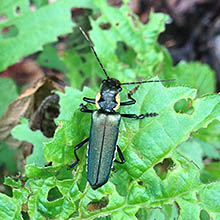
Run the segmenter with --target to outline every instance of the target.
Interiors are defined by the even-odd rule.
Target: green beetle
[[[88,113],[92,113],[92,117],[90,131],[90,136],[77,145],[74,149],[74,154],[77,160],[69,167],[72,168],[80,161],[77,155],[76,151],[89,141],[87,164],[87,179],[89,183],[93,189],[97,189],[103,185],[108,181],[110,173],[113,163],[113,161],[119,163],[123,164],[125,161],[124,157],[117,143],[119,128],[121,117],[131,118],[136,119],[142,119],[146,117],[154,117],[158,115],[157,113],[147,113],[139,115],[133,114],[121,114],[115,111],[121,106],[132,105],[136,103],[136,101],[132,96],[135,91],[138,87],[137,87],[128,93],[128,97],[130,100],[124,102],[120,102],[120,98],[119,94],[122,90],[121,86],[123,85],[140,84],[145,83],[156,82],[173,81],[171,80],[159,80],[145,81],[126,83],[121,83],[119,80],[109,77],[98,57],[92,43],[87,36],[84,31],[80,28],[81,31],[85,37],[88,41],[93,52],[107,79],[103,80],[100,91],[97,95],[95,99],[88,98],[84,97],[83,100],[91,104],[95,104],[98,110],[93,110],[87,109],[86,105],[80,104],[81,112]],[[116,150],[117,151],[120,159],[120,161],[114,159]]]

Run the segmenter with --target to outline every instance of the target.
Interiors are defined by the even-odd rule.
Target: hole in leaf
[[[51,167],[52,166],[52,162],[50,162],[43,167]]]
[[[83,63],[87,62],[86,61],[85,57],[81,56],[83,57],[80,57]]]
[[[15,9],[15,11],[16,15],[20,15],[21,11],[21,10],[19,6],[18,5]]]
[[[123,1],[121,0],[107,0],[107,3],[111,6],[113,6],[119,8],[123,5]]]
[[[57,187],[53,187],[55,188],[51,188],[48,193],[47,199],[48,201],[52,201],[62,198],[63,196]]]
[[[109,30],[111,28],[111,24],[109,22],[107,23],[103,23],[103,22],[99,24],[99,27],[104,30]]]
[[[210,220],[210,216],[209,216],[208,212],[203,209],[200,211],[200,220]]]
[[[81,70],[79,70],[80,75],[83,77],[85,76],[84,72]]]
[[[107,197],[102,198],[100,201],[95,201],[88,203],[87,208],[89,212],[93,212],[97,210],[101,210],[100,209],[105,207],[107,206],[109,202]]]
[[[146,209],[144,208],[140,208],[135,215],[137,218],[138,219],[147,219],[148,218],[148,214]]]
[[[142,181],[138,181],[139,186],[140,185],[144,185],[144,182]]]
[[[182,99],[178,101],[177,101],[174,106],[174,110],[178,113],[184,114],[183,113],[191,115],[192,113],[193,115],[194,109],[192,105],[192,100],[190,99]]]
[[[8,20],[8,17],[6,16],[0,16],[0,23],[2,23]]]
[[[21,211],[22,216],[24,220],[29,220],[30,218],[27,212]]]
[[[5,27],[1,30],[1,34],[4,39],[16,37],[17,36],[19,32],[18,28],[14,25],[9,25],[11,26]]]
[[[175,201],[174,201],[173,205],[176,209],[179,217],[180,214],[180,208],[179,204]]]
[[[200,194],[196,193],[196,197],[199,202],[201,200],[199,195]]]
[[[164,180],[166,177],[169,169],[170,170],[175,168],[175,164],[172,159],[168,158],[167,158],[162,161],[164,162],[159,163],[154,166],[154,169],[156,173],[160,178],[160,179]]]
[[[117,58],[118,56],[119,61],[123,62],[123,63],[128,65],[133,68],[134,67],[136,66],[135,59],[137,54],[136,53],[133,48],[130,47],[123,42],[119,41],[118,43],[117,41],[117,46],[115,51]]]

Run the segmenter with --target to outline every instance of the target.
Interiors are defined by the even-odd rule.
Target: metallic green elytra
[[[107,114],[105,113],[101,113],[98,111],[94,111],[92,115],[92,119],[91,124],[89,142],[88,156],[87,167],[87,178],[89,182],[93,189],[95,189],[99,187],[107,182],[109,177],[115,153],[118,136],[120,120],[121,120],[121,115],[118,113]],[[91,161],[96,161],[94,162]]]
[[[88,113],[92,113],[92,118],[90,130],[90,136],[77,145],[74,149],[74,154],[77,160],[69,167],[72,168],[80,161],[76,152],[80,148],[89,141],[87,164],[87,179],[89,183],[93,189],[97,189],[103,185],[108,181],[113,162],[116,162],[122,164],[125,162],[124,157],[117,143],[119,128],[121,117],[137,119],[142,119],[146,117],[154,117],[158,115],[157,113],[147,113],[139,115],[133,114],[120,114],[115,111],[121,106],[133,105],[137,102],[132,96],[134,92],[138,89],[138,86],[136,87],[127,94],[129,101],[120,102],[120,98],[119,94],[122,90],[121,86],[126,85],[139,84],[153,82],[158,82],[173,81],[171,80],[162,80],[142,81],[138,82],[122,83],[116,79],[110,78],[105,70],[98,57],[95,50],[92,45],[92,43],[82,29],[80,29],[88,41],[93,52],[107,79],[103,80],[100,91],[97,95],[95,99],[88,98],[84,97],[83,100],[88,103],[95,104],[98,110],[93,110],[89,109],[83,104],[80,105],[81,109],[80,108],[81,112]],[[120,161],[114,159],[116,150],[118,154]]]

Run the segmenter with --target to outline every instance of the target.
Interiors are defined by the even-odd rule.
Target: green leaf
[[[187,63],[183,61],[179,63],[175,67],[169,66],[171,67],[167,69],[163,69],[166,71],[161,75],[164,78],[168,79],[172,79],[172,78],[176,79],[175,83],[179,85],[182,85],[197,89],[198,89],[198,96],[201,96],[205,94],[209,94],[215,92],[216,90],[216,85],[215,74],[214,72],[208,65],[199,63],[200,62],[193,62]]]
[[[64,121],[60,121],[58,127],[58,128],[55,133],[53,140],[45,144],[44,148],[45,156],[48,162],[52,161],[54,166],[71,164],[72,160],[73,160],[72,156],[73,150],[73,145],[80,141],[84,138],[85,139],[89,135],[85,128],[88,127],[87,123],[90,119],[87,117],[82,117],[82,115],[78,112],[76,112],[73,117],[73,118],[70,122]],[[76,130],[77,125],[82,125]]]
[[[6,164],[7,168],[9,168],[9,170],[13,172],[16,171],[16,166],[14,158],[15,154],[15,151],[9,148],[5,143],[1,142],[0,143],[0,164]]]
[[[98,75],[102,78],[104,77],[103,73],[102,73],[98,63],[93,54],[92,52],[88,53],[88,52],[80,54],[78,53],[74,50],[67,50],[62,58],[62,60],[69,69],[70,70],[66,73],[70,81],[72,87],[80,89],[82,84],[86,79],[90,79],[90,84],[91,88],[96,88],[97,86],[97,81],[96,79]]]
[[[19,214],[21,210],[21,204],[15,199],[9,197],[3,194],[0,194],[0,217],[1,219],[14,220],[22,220],[22,218],[20,214]]]
[[[34,5],[38,8],[39,8],[48,4],[48,0],[33,0]]]
[[[198,193],[199,201],[202,208],[207,211],[212,218],[218,220],[220,219],[220,199],[219,201],[220,195],[220,182],[216,182],[208,185],[202,188]]]
[[[141,84],[133,96],[136,100],[136,104],[119,108],[121,113],[129,114],[158,113],[158,117],[146,118],[140,120],[124,118],[121,120],[118,144],[123,152],[126,162],[122,165],[114,164],[116,172],[111,172],[108,182],[96,190],[91,189],[86,179],[86,146],[77,151],[80,161],[74,171],[66,169],[75,159],[73,148],[89,136],[90,116],[79,111],[79,105],[83,102],[82,97],[95,98],[96,94],[93,90],[86,88],[82,92],[76,89],[66,87],[65,94],[60,94],[61,114],[57,120],[58,126],[54,138],[45,143],[43,148],[47,161],[53,164],[49,167],[39,167],[39,161],[33,165],[27,165],[25,169],[26,177],[25,190],[21,190],[22,184],[7,180],[7,184],[14,187],[13,198],[7,197],[9,204],[1,193],[0,197],[19,217],[22,205],[28,204],[28,214],[32,220],[57,219],[101,219],[140,219],[140,215],[147,219],[200,219],[201,209],[214,219],[219,219],[219,182],[209,182],[206,177],[210,175],[213,179],[218,180],[218,174],[209,172],[207,176],[201,176],[201,171],[197,166],[203,167],[201,159],[203,155],[212,155],[211,150],[205,151],[200,142],[207,143],[216,148],[210,138],[204,132],[208,125],[220,119],[220,94],[208,95],[197,98],[195,89],[179,86],[166,88],[161,83]],[[96,0],[89,5],[93,4],[95,10],[100,9],[100,16],[94,20],[90,17],[92,29],[89,33],[99,56],[110,76],[115,77],[123,82],[135,80],[140,77],[149,77],[158,73],[173,69],[171,60],[166,50],[157,44],[157,37],[164,29],[167,16],[160,14],[151,14],[148,25],[142,25],[125,3],[119,9],[109,6],[106,1]],[[71,84],[80,89],[87,76],[94,78],[95,74],[92,67],[94,63],[99,67],[95,60],[86,62],[82,66],[83,60],[77,56],[79,51],[75,49],[73,54],[75,58],[75,66],[67,65],[79,81],[79,85],[71,77]],[[192,86],[199,87],[203,94],[214,90],[212,76],[207,68],[207,73],[198,74]],[[174,166],[166,168],[166,175],[163,179],[154,169],[157,165],[162,163],[165,159],[169,159]],[[175,105],[185,99],[190,99],[191,111],[176,111]],[[32,139],[37,140],[34,134],[27,132],[27,123],[15,132],[19,137],[24,138],[21,133],[29,136],[33,135]],[[55,7],[54,13],[58,10],[55,6],[60,4],[62,11],[64,1],[62,0],[54,4],[42,7],[33,14],[46,8]],[[123,86],[121,100],[127,100],[126,92],[136,86]],[[185,64],[179,74],[184,74],[185,68],[189,76],[192,66]],[[201,80],[204,76],[206,75],[211,86],[207,85],[207,91]],[[82,51],[79,56],[89,59],[92,55]],[[213,134],[214,140],[218,143],[217,133],[208,129],[208,133]],[[65,62],[70,64],[71,54],[67,54]],[[192,143],[194,148],[189,148],[191,142],[185,142],[193,135]],[[89,1],[73,1],[79,6]],[[198,145],[201,152],[197,158],[195,154]],[[0,211],[0,215],[6,215],[4,206]],[[104,25],[111,26],[107,29],[100,29]],[[93,79],[92,87],[95,88],[96,79]],[[104,77],[99,68],[98,76]],[[81,68],[85,72],[80,79]],[[67,8],[72,4],[65,3]],[[198,138],[194,133],[199,131]],[[42,145],[39,148],[42,156]],[[123,55],[127,49],[129,54]],[[95,105],[87,105],[92,109]],[[178,148],[182,143],[182,151]],[[18,199],[20,203],[15,205]],[[29,9],[27,13],[29,17]]]
[[[22,141],[26,141],[33,144],[34,145],[33,152],[27,159],[26,162],[26,164],[34,164],[38,166],[42,166],[47,164],[47,163],[44,156],[43,149],[43,143],[48,141],[49,139],[44,136],[40,131],[32,131],[28,126],[28,120],[26,119],[21,119],[21,124],[20,124],[13,128],[11,132],[14,137],[15,138]]]
[[[198,130],[200,131],[192,136],[195,136],[193,137],[199,138],[199,139],[207,144],[211,145],[214,148],[219,149],[220,147],[220,139],[219,135],[220,131],[220,122],[216,120],[215,120],[206,128]],[[212,153],[211,150],[210,151],[206,151],[206,156],[208,156],[212,158],[217,159],[219,158],[218,153]]]
[[[84,191],[84,196],[80,201],[79,218],[88,218],[100,216],[105,216],[110,214],[113,219],[128,217],[134,219],[135,214],[140,207],[144,206],[149,208],[153,206],[157,207],[167,203],[172,205],[173,197],[181,210],[181,218],[186,219],[190,214],[197,220],[200,212],[200,207],[197,203],[196,195],[197,191],[201,188],[202,184],[199,178],[200,174],[198,168],[195,164],[190,162],[176,152],[176,147],[188,139],[190,133],[194,132],[203,127],[205,127],[215,119],[220,117],[220,95],[211,95],[195,100],[196,90],[183,87],[165,88],[159,83],[157,84],[141,85],[134,95],[134,97],[137,101],[135,105],[120,110],[124,113],[133,113],[140,114],[144,112],[158,112],[159,116],[142,120],[123,119],[119,139],[119,143],[127,162],[122,166],[117,165],[115,169],[123,169],[129,176],[130,180],[128,185],[122,181],[117,179],[117,173],[110,175],[115,177],[110,179],[109,182],[94,192],[90,187]],[[72,120],[62,121],[58,129],[52,142],[45,144],[45,153],[47,156],[47,160],[52,161],[55,166],[61,166],[70,164],[73,159],[74,162],[73,147],[88,136],[89,126],[88,115],[75,111],[71,119]],[[168,157],[172,158],[176,165],[174,169],[169,172],[166,180],[161,180],[155,173],[153,167],[162,160]],[[191,98],[194,111],[191,115],[186,114],[176,113],[173,106],[179,99]],[[73,177],[73,181],[78,185],[84,169],[85,169],[85,149],[78,152],[80,160],[76,173]],[[94,201],[100,200],[107,196],[109,202],[107,206],[98,211],[88,212],[88,203]],[[127,192],[121,195],[121,191],[118,191],[111,182],[122,184],[122,187],[127,187]],[[68,97],[64,95],[60,97],[63,103],[67,103]],[[74,94],[75,89],[69,89],[69,94]],[[126,212],[129,206],[130,212]],[[137,183],[141,181],[141,186]],[[120,206],[120,212],[117,211]],[[69,119],[68,115],[65,119]]]
[[[37,59],[38,64],[44,67],[55,69],[62,72],[66,72],[67,70],[67,69],[64,63],[62,62],[57,54],[57,52],[56,48],[52,47],[52,45],[50,44],[44,46],[44,49],[40,54]]]
[[[13,36],[4,36],[4,32],[0,34],[0,70],[3,70],[10,65],[18,61],[19,58],[23,57],[38,51],[38,50],[42,50],[42,46],[47,43],[51,42],[56,41],[58,36],[63,34],[70,33],[72,30],[73,24],[71,20],[71,15],[70,11],[73,6],[77,7],[77,3],[62,0],[45,6],[40,8],[33,12],[29,8],[29,1],[27,0],[17,2],[11,1],[9,4],[7,0],[1,1],[1,14],[8,18],[8,20],[0,24],[0,31],[7,27],[10,30],[13,26],[18,32]],[[17,7],[20,9],[20,13],[14,12]]]
[[[218,162],[214,162],[212,163],[211,163],[207,165],[206,166],[201,172],[201,177],[200,177],[202,182],[205,183],[215,182],[220,180],[220,163]]]
[[[135,78],[135,73],[143,77],[155,75],[155,69],[159,70],[163,60],[163,54],[157,42],[157,36],[165,29],[165,23],[168,19],[168,16],[160,13],[154,14],[150,14],[150,19],[147,25],[143,25],[135,15],[131,11],[125,3],[118,9],[112,7],[107,4],[106,1],[99,0],[95,0],[94,3],[101,11],[101,16],[94,20],[90,19],[92,29],[89,33],[92,40],[95,46],[97,53],[108,72],[111,77],[115,77],[122,81],[128,81]],[[132,69],[127,65],[118,65],[120,54],[116,54],[117,46],[118,42],[123,42],[128,46],[133,48],[133,51],[137,54],[136,63],[141,64]],[[109,24],[110,28],[106,30],[99,29],[101,24]]]
[[[15,220],[23,220],[21,213],[22,209],[22,204],[23,204],[27,201],[28,191],[26,188],[21,188],[21,183],[19,182],[17,182],[10,178],[8,178],[5,180],[5,184],[10,186],[14,187],[13,192],[13,197],[10,197],[0,193],[0,219]]]
[[[70,188],[72,184],[72,182],[65,181],[61,181],[60,187],[58,187],[60,192],[62,192],[63,196],[62,198],[54,200],[55,201],[48,201],[48,198],[47,198],[49,191],[58,185],[58,181],[54,178],[52,177],[45,180],[41,180],[33,181],[30,182],[30,188],[32,192],[28,202],[29,212],[28,212],[31,219],[36,219],[43,220],[47,218],[52,218],[67,219],[70,215],[75,209],[75,207],[73,203],[65,196],[64,197],[64,192],[63,190],[65,183],[68,183],[68,188]]]
[[[71,87],[66,87],[65,89],[65,93],[62,93],[58,92],[60,99],[59,103],[60,105],[60,114],[58,118],[57,117],[57,121],[64,120],[71,120],[72,117],[75,111],[76,110],[78,109],[81,103],[83,103],[83,97],[91,97],[91,98],[95,96],[95,92],[89,88],[85,87],[84,88],[82,92],[76,89],[70,88]]]
[[[18,96],[17,89],[17,88],[13,80],[8,78],[0,78],[0,95],[1,93],[0,100],[0,107],[1,105],[0,112],[0,117],[1,117],[7,108],[8,104],[14,100]]]
[[[189,140],[181,144],[178,148],[178,152],[179,152],[191,161],[193,161],[201,170],[204,166],[203,161],[203,151],[198,142],[198,141],[194,140]]]

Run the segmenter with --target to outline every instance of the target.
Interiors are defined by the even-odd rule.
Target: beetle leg
[[[142,119],[146,117],[154,117],[158,115],[158,113],[144,113],[146,114],[142,114],[138,116],[139,115],[133,114],[121,114],[121,117],[132,118],[138,119]]]
[[[125,160],[122,152],[118,145],[116,145],[117,152],[119,156],[120,160],[120,161],[115,159],[114,162],[121,164],[125,163]]]
[[[72,168],[77,165],[79,161],[80,161],[78,156],[76,152],[76,151],[82,147],[85,143],[89,141],[89,137],[87,138],[80,143],[74,147],[74,154],[76,158],[76,160],[73,164],[69,165],[69,168]]]
[[[131,90],[127,93],[128,99],[131,99],[129,101],[121,102],[120,104],[121,106],[132,105],[136,103],[136,101],[132,96],[139,87],[139,85],[137,86],[133,89]]]
[[[89,113],[93,113],[94,110],[91,110],[87,108],[84,104],[80,104],[81,109],[79,110],[82,112]]]
[[[92,99],[85,97],[82,99],[87,102],[92,104],[96,104],[95,101],[95,99]]]

